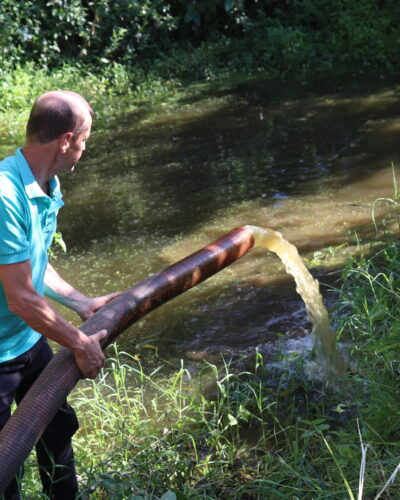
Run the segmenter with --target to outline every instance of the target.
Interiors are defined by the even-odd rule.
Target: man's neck
[[[26,143],[23,148],[22,152],[37,182],[43,191],[48,195],[48,182],[54,175],[55,155],[54,146],[52,143],[48,144],[32,144]]]

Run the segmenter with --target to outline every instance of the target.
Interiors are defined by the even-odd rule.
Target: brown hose
[[[245,226],[233,230],[221,238],[175,264],[139,283],[105,306],[83,324],[80,329],[90,336],[103,328],[109,333],[103,342],[103,348],[112,342],[122,331],[155,308],[199,283],[221,270],[247,253],[254,245],[253,233]],[[71,351],[61,347],[52,360],[38,378],[0,433],[0,495],[5,489],[11,480],[18,472],[22,464],[65,399],[81,377],[80,373]]]

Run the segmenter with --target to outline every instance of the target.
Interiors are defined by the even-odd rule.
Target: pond
[[[393,168],[399,161],[400,104],[398,87],[381,81],[341,86],[326,82],[314,87],[274,88],[266,81],[250,81],[227,90],[188,94],[173,108],[160,106],[157,111],[129,110],[111,123],[108,132],[94,133],[86,154],[73,175],[61,178],[66,205],[60,213],[59,226],[68,247],[67,255],[58,253],[55,268],[72,283],[90,295],[125,289],[202,247],[236,227],[249,224],[276,230],[297,247],[319,281],[327,305],[335,300],[335,269],[355,251],[354,230],[366,238],[372,238],[371,225],[373,212],[378,220],[391,204],[374,200],[394,197]],[[170,359],[205,357],[211,359],[221,353],[240,352],[285,336],[298,336],[310,328],[303,303],[277,257],[258,248],[209,280],[156,310],[126,331],[120,339],[121,348],[137,353],[146,344],[157,345],[160,356]],[[78,324],[73,315],[63,310],[69,319]]]

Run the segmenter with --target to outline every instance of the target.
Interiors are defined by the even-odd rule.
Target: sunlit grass
[[[81,94],[89,101],[95,112],[95,124],[94,135],[104,129],[111,130],[113,121],[123,113],[134,111],[145,106],[173,105],[179,99],[181,86],[173,80],[162,79],[144,73],[139,68],[134,72],[127,70],[124,66],[117,64],[107,65],[102,72],[92,72],[88,69],[77,66],[65,65],[50,72],[46,69],[36,67],[32,64],[28,63],[13,70],[0,70],[0,155],[12,154],[14,149],[23,143],[25,131],[25,126],[31,106],[36,98],[43,93],[51,90],[62,89],[72,90]]]

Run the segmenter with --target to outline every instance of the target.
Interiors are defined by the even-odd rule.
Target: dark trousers
[[[71,442],[71,438],[78,428],[78,421],[72,408],[65,402],[55,416],[36,445],[36,452],[39,466],[39,470],[44,492],[53,500],[74,500],[78,490]],[[14,359],[0,364],[0,429],[4,426],[11,414],[10,408],[14,399],[18,404],[53,356],[52,350],[45,339],[41,338],[29,351]],[[20,500],[20,477],[12,480],[3,495],[4,500]]]

